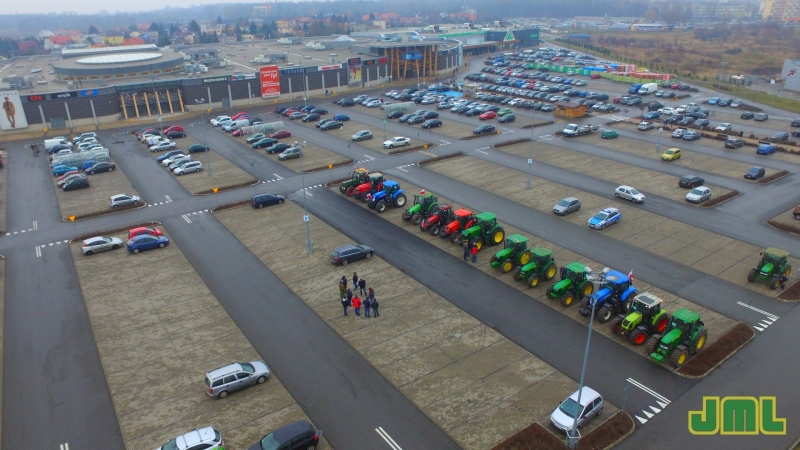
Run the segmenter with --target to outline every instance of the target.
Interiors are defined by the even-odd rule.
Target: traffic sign
[[[332,169],[333,165],[334,164],[328,164],[328,168],[331,169]]]
[[[305,222],[309,222],[309,217],[308,215],[304,215],[303,217],[303,221]]]
[[[532,164],[533,160],[532,159],[528,159],[528,163],[529,165]]]
[[[73,222],[75,221],[76,217],[75,215],[70,215],[72,216],[68,216],[68,219]]]
[[[212,187],[212,191],[215,193],[217,193],[219,188],[218,187],[214,187],[213,189]]]

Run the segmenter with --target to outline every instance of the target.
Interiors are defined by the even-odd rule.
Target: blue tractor
[[[388,206],[393,206],[398,208],[403,207],[406,203],[407,199],[404,191],[400,189],[399,185],[396,181],[388,180],[383,183],[382,189],[370,195],[367,204],[369,208],[376,209],[378,213],[383,213]]]
[[[636,294],[638,290],[632,283],[631,277],[621,272],[614,270],[605,270],[598,275],[593,274],[589,277],[596,285],[594,294],[590,297],[586,296],[580,305],[579,313],[585,317],[590,317],[592,305],[594,303],[595,315],[601,323],[606,323],[614,317],[618,315],[627,313],[629,304],[628,299],[632,299]]]

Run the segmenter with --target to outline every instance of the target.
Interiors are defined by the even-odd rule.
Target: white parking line
[[[375,159],[375,158],[365,154],[364,156],[370,160],[370,161]]]
[[[33,230],[38,230],[38,223],[37,221],[33,221]]]
[[[671,403],[667,398],[657,393],[651,389],[636,381],[629,377],[626,381],[630,382],[630,383],[646,392],[667,405]]]
[[[488,155],[488,153],[481,150],[476,150],[476,151],[486,155]]]
[[[760,313],[775,321],[779,319],[779,316],[774,315],[765,311],[751,306],[751,305],[738,301],[737,302],[739,305]]]
[[[167,203],[174,201],[169,197],[171,196],[165,195],[165,197],[167,201]]]
[[[277,180],[281,180],[284,178],[282,177],[277,174],[273,173],[273,174]]]
[[[60,450],[69,450],[68,442],[60,445]]]
[[[182,214],[183,219],[188,223],[192,223],[191,221],[185,213],[183,216]]]
[[[393,450],[402,450],[402,448],[390,437],[386,431],[381,428],[383,427],[379,427],[375,429],[375,430]]]
[[[397,169],[405,172],[408,173],[408,170],[407,170],[403,168],[398,166]]]
[[[42,253],[41,252],[41,248],[38,246],[36,246],[35,249],[36,256],[37,258],[41,257]]]

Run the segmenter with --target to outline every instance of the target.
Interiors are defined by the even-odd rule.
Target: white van
[[[67,145],[71,147],[72,147],[72,144],[65,139],[48,139],[44,141],[45,149],[48,150],[57,145]]]
[[[221,128],[225,131],[230,132],[241,127],[250,125],[250,119],[236,119],[238,120],[226,122]]]
[[[654,93],[658,88],[658,84],[656,83],[646,83],[648,84],[643,84],[640,88],[638,92],[639,95],[646,95]]]

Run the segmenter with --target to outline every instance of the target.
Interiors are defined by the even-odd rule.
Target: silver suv
[[[124,194],[116,194],[118,195],[111,196],[109,202],[111,207],[115,208],[119,206],[134,205],[138,205],[141,199],[137,196],[130,195]]]
[[[270,371],[267,365],[261,361],[252,361],[248,363],[233,363],[213,370],[207,373],[204,380],[206,390],[208,395],[212,397],[223,398],[227,397],[229,393],[248,387],[255,384],[263,384],[270,375]]]
[[[176,437],[157,449],[158,450],[224,450],[224,445],[221,433],[212,427],[206,427],[201,429],[196,429]]]

